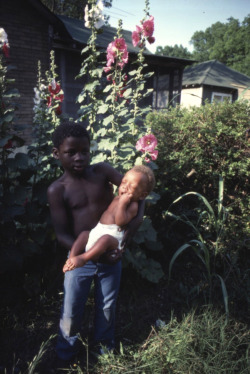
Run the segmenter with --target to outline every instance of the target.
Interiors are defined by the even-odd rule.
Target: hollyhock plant
[[[5,57],[9,57],[9,49],[8,38],[7,34],[3,28],[0,28],[0,48],[4,49],[3,50],[3,54],[4,52]]]
[[[59,102],[58,106],[56,106],[55,111],[56,114],[59,115],[62,113],[61,106],[60,102],[61,103],[64,99],[64,97],[63,93],[59,94],[62,90],[60,84],[58,84],[54,78],[53,78],[51,82],[48,87],[48,90],[50,94],[47,98],[47,106],[50,107],[54,105],[58,102]]]

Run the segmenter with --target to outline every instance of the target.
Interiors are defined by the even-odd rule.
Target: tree
[[[216,22],[204,31],[196,31],[191,38],[191,44],[193,44],[194,49],[192,58],[200,62],[215,59],[238,71],[250,76],[250,67],[249,63],[250,59],[250,15],[243,20],[242,25],[239,20],[232,18],[234,17],[229,18],[227,23]]]
[[[69,17],[79,19],[83,19],[84,17],[84,9],[86,5],[88,2],[88,0],[41,0],[43,4],[49,8],[53,13],[61,15],[65,15]],[[108,8],[112,6],[112,0],[103,0],[104,6]]]
[[[164,46],[166,47],[158,46],[156,49],[156,54],[165,56],[172,57],[183,58],[188,59],[192,58],[192,53],[188,51],[189,50],[181,45],[179,45],[175,44],[174,47],[170,46]]]

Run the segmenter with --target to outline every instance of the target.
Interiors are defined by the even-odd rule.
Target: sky
[[[226,23],[228,18],[232,17],[242,22],[247,15],[250,15],[250,0],[150,0],[150,14],[154,16],[155,24],[155,28],[154,35],[156,39],[155,43],[147,46],[150,51],[154,53],[158,45],[163,47],[167,45],[172,46],[181,44],[192,52],[192,46],[189,42],[195,31],[204,31],[214,23],[218,22]],[[118,27],[118,20],[122,18],[123,24],[123,29],[134,31],[136,25],[140,25],[140,21],[144,16],[145,0],[113,0],[113,4],[111,9],[104,12],[110,16],[110,24],[114,27]]]

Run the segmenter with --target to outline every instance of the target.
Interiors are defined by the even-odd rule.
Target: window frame
[[[211,102],[213,103],[214,101],[214,96],[221,96],[222,98],[223,99],[219,102],[223,102],[224,100],[224,98],[229,98],[231,103],[233,98],[232,94],[219,92],[212,92]]]

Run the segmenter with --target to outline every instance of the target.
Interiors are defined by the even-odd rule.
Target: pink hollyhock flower
[[[104,67],[103,69],[105,73],[109,73],[107,72],[111,71],[111,67],[107,66],[108,67]]]
[[[124,38],[118,38],[109,44],[107,48],[107,57],[106,55],[107,61],[107,66],[103,69],[106,73],[110,71],[111,69],[111,65],[116,62],[114,61],[118,58],[118,62],[117,65],[122,69],[124,66],[128,61],[128,55],[127,46],[125,41]]]
[[[153,161],[157,159],[158,155],[158,151],[156,150],[152,151],[154,152],[149,152],[149,155]],[[146,157],[145,156],[145,160],[147,163],[151,161],[150,158]]]
[[[154,18],[153,16],[149,16],[151,17],[147,20],[143,22],[142,27],[144,36],[148,37],[152,37],[154,30]]]
[[[133,31],[132,34],[132,42],[134,47],[136,47],[140,40],[141,40],[142,28],[138,26],[136,26],[136,31]]]
[[[144,153],[145,152],[149,152],[149,153],[154,151],[157,144],[158,143],[156,137],[152,134],[147,134],[138,140],[136,144],[136,149]]]
[[[114,59],[116,56],[116,49],[114,43],[115,42],[110,42],[107,48],[107,55],[110,56],[109,58],[113,57]]]
[[[127,51],[127,46],[124,38],[118,38],[116,39],[115,39],[113,43],[114,43],[115,48],[116,48],[120,51],[124,52]]]
[[[150,152],[150,156],[152,160],[156,160],[158,156],[158,150],[153,150],[155,151]]]

